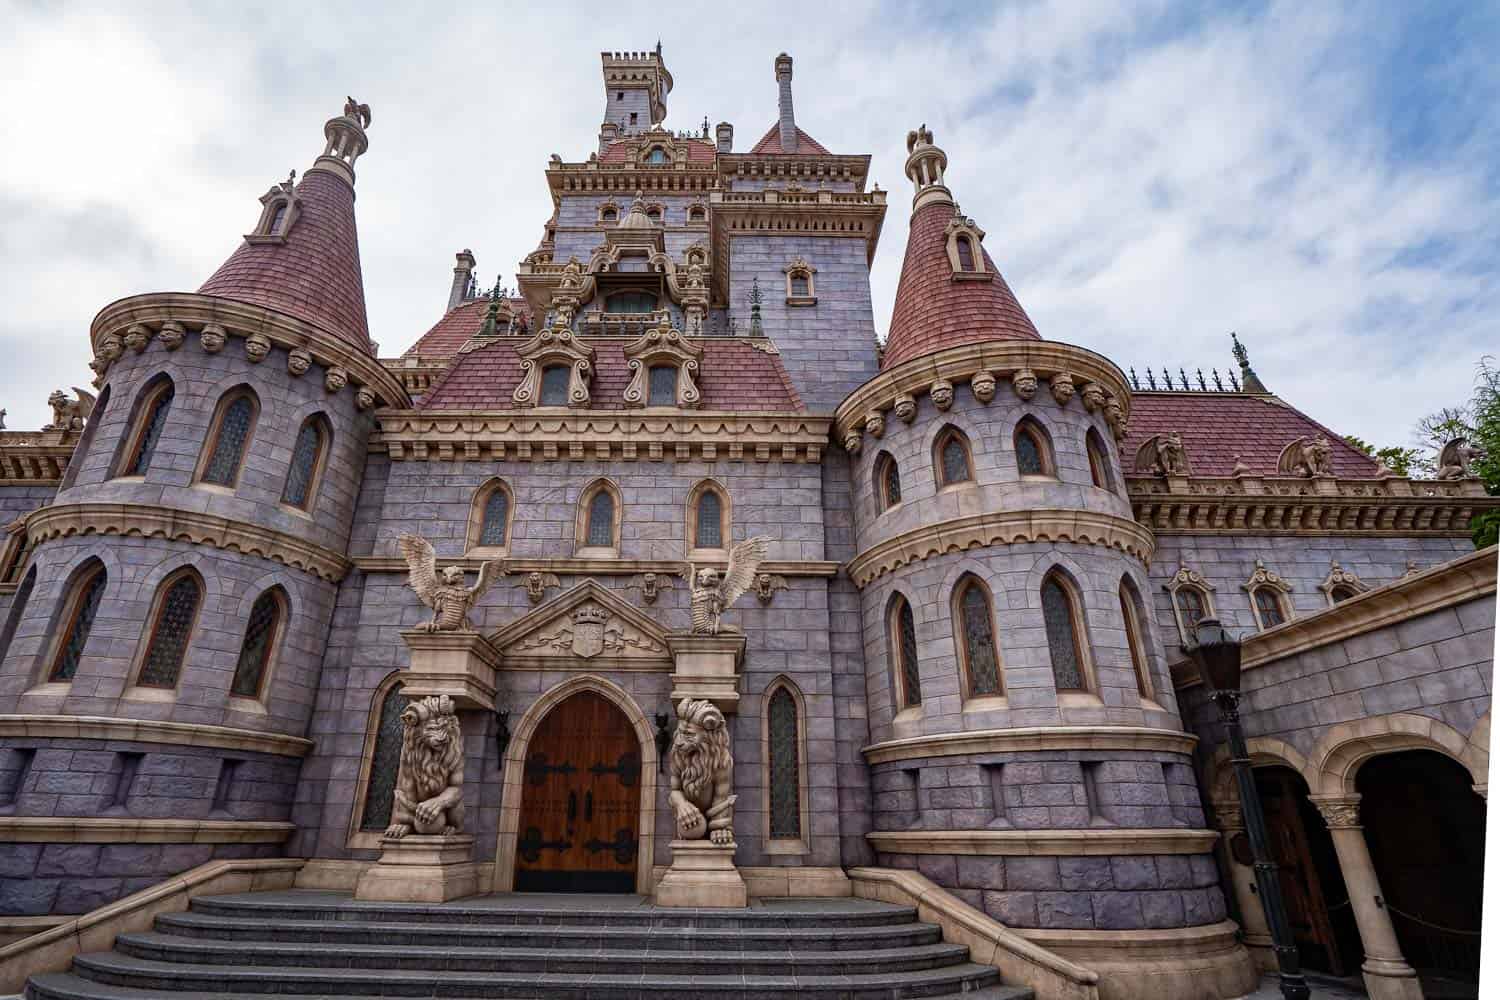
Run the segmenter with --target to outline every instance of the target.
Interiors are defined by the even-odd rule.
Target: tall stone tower
[[[673,85],[672,77],[664,64],[660,43],[654,49],[646,52],[601,52],[602,70],[606,94],[606,105],[601,127],[599,152],[603,154],[608,144],[618,139],[645,131],[663,121],[667,112],[665,100]]]

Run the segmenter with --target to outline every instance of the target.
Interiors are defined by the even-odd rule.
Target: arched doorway
[[[585,689],[572,693],[553,706],[541,720],[528,742],[520,774],[521,802],[515,845],[514,887],[516,891],[633,892],[637,889],[643,763],[638,735],[624,712],[601,692]]]
[[[1462,995],[1462,985],[1478,986],[1486,802],[1472,790],[1473,776],[1453,758],[1431,750],[1407,750],[1374,757],[1363,764],[1355,776],[1364,830],[1372,861],[1404,957],[1420,975],[1427,995]]]

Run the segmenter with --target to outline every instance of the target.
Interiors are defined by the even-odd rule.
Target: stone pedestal
[[[655,904],[665,907],[708,907],[741,908],[748,906],[746,884],[733,863],[735,844],[719,846],[703,839],[690,841],[676,840],[671,841],[672,864],[657,885],[655,892]]]
[[[403,693],[413,700],[434,695],[449,695],[457,708],[493,711],[499,653],[483,635],[473,631],[429,632],[412,629],[401,632],[410,654],[410,668],[402,677]]]
[[[382,838],[382,856],[376,864],[361,875],[354,895],[357,900],[438,903],[475,895],[478,891],[478,869],[472,861],[473,836],[464,835],[430,836],[412,834],[399,839]]]
[[[746,647],[745,635],[736,633],[724,633],[717,636],[687,633],[673,633],[667,636],[667,644],[674,661],[672,700],[677,705],[685,698],[708,700],[727,716],[736,713],[739,697],[738,689],[739,669]]]

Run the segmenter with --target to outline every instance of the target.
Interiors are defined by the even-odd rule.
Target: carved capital
[[[1244,823],[1242,807],[1238,802],[1216,802],[1211,805],[1217,828],[1226,833],[1237,832],[1244,829]]]
[[[1350,828],[1357,828],[1361,826],[1359,812],[1360,795],[1350,796],[1310,796],[1310,800],[1315,805],[1329,829]]]

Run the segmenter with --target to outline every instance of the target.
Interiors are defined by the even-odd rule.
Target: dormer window
[[[973,249],[971,239],[966,235],[962,235],[956,238],[956,249],[959,260],[960,270],[967,272],[975,271]]]
[[[987,270],[981,244],[984,234],[972,220],[959,213],[955,205],[955,214],[946,227],[947,249],[950,265],[953,271],[953,280],[990,280],[994,274]]]
[[[294,174],[286,181],[271,187],[260,199],[262,210],[254,231],[245,237],[250,243],[282,243],[296,221],[299,209],[299,198],[294,188]]]
[[[654,165],[667,164],[667,156],[665,151],[662,147],[658,146],[652,148],[648,154],[647,163]],[[632,123],[634,123],[635,116],[632,114]]]
[[[676,365],[653,365],[649,371],[649,395],[648,406],[675,406],[677,402],[677,391],[678,371]]]
[[[616,222],[618,219],[618,209],[612,208],[606,208],[601,211],[601,221],[608,222]]]
[[[540,406],[566,406],[568,401],[569,367],[562,365],[554,365],[544,368],[541,383]]]
[[[644,331],[639,339],[623,348],[632,376],[623,396],[626,406],[696,408],[701,401],[701,392],[696,383],[704,349],[671,325],[670,317],[662,312],[656,326]]]
[[[689,223],[701,223],[706,221],[706,210],[700,206],[695,206],[689,209],[688,216]]]
[[[277,204],[276,208],[269,226],[269,235],[283,235],[283,226],[289,210],[289,204],[284,201]]]
[[[801,257],[797,257],[783,268],[786,278],[786,303],[791,306],[808,306],[816,304],[814,276],[817,269]]]

